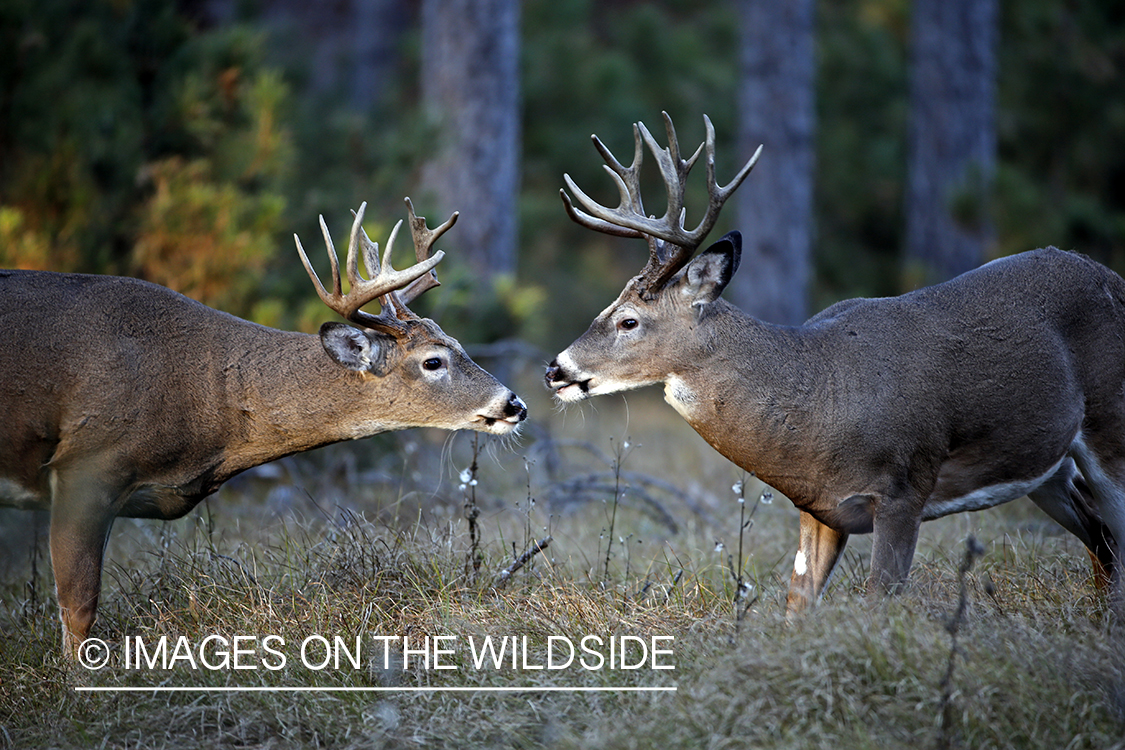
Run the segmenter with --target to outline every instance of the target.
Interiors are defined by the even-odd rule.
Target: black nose
[[[560,370],[557,360],[553,360],[547,367],[545,375],[545,382],[549,388],[553,382],[555,382],[558,377]]]
[[[527,417],[527,408],[523,401],[512,391],[505,407],[505,417],[517,417],[521,421]]]

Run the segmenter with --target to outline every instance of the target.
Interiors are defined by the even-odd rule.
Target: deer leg
[[[50,533],[50,550],[62,628],[63,652],[73,656],[87,637],[96,617],[104,552],[114,518],[107,499],[110,494],[88,476],[75,476],[78,472],[56,473],[53,479]]]
[[[847,543],[848,534],[828,527],[809,514],[801,511],[800,522],[799,547],[795,558],[787,600],[787,618],[791,619],[797,614],[815,605],[820,599]]]
[[[884,498],[882,503],[877,507],[873,523],[873,539],[870,578],[868,584],[868,596],[890,593],[897,593],[906,583],[915,552],[922,516],[906,498]]]
[[[1111,598],[1114,607],[1125,617],[1125,548],[1125,462],[1103,462],[1094,448],[1079,438],[1071,447],[1071,453],[1093,500],[1093,509],[1107,533],[1101,538],[1109,543],[1109,550],[1105,557],[1108,563],[1112,591]]]
[[[1068,458],[1054,475],[1038,488],[1028,493],[1029,498],[1050,517],[1081,540],[1088,549],[1091,559],[1095,584],[1099,590],[1108,591],[1111,586],[1111,577],[1114,566],[1114,553],[1113,538],[1107,526],[1093,511],[1095,499],[1084,477],[1079,473],[1073,460]]]

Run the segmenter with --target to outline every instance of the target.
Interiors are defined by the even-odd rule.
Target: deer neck
[[[720,299],[700,322],[690,348],[665,379],[665,400],[716,450],[740,467],[755,473],[758,477],[788,496],[805,491],[809,479],[797,475],[805,461],[810,435],[823,432],[831,415],[811,408],[812,403],[826,404],[824,399],[812,397],[828,387],[825,369],[815,356],[815,347],[805,328],[777,326],[756,319]]]
[[[302,451],[379,432],[385,427],[374,422],[367,407],[372,395],[369,380],[375,376],[343,370],[330,361],[317,336],[256,327],[254,336],[227,350],[223,368],[222,399],[228,428],[241,432],[239,439],[226,441],[221,473],[229,477],[251,467]]]

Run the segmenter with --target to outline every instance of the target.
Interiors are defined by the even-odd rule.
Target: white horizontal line
[[[370,686],[348,687],[282,686],[218,686],[214,687],[198,686],[156,686],[148,687],[126,686],[119,687],[105,686],[77,686],[73,689],[77,692],[189,692],[199,693],[214,692],[503,692],[518,693],[541,692],[676,692],[677,686],[569,687],[549,686],[481,687],[457,686],[413,687],[382,687]]]

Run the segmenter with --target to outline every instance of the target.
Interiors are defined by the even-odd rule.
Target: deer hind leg
[[[1109,590],[1111,583],[1111,572],[1114,568],[1114,551],[1113,536],[1106,525],[1093,510],[1096,502],[1089,486],[1072,459],[1067,458],[1061,465],[1058,471],[1039,487],[1028,493],[1029,498],[1050,517],[1081,540],[1087,548],[1091,558],[1095,583],[1099,590]]]
[[[813,606],[819,601],[842,554],[847,542],[848,534],[828,527],[809,514],[801,511],[799,545],[795,560],[787,600],[787,618],[791,619],[799,613]]]
[[[1094,448],[1079,437],[1071,447],[1071,453],[1092,498],[1092,509],[1103,525],[1102,538],[1111,549],[1104,556],[1108,562],[1109,574],[1113,590],[1113,598],[1117,607],[1125,611],[1125,528],[1125,458],[1114,461],[1103,461]]]
[[[87,637],[96,617],[104,552],[114,517],[108,501],[110,495],[93,477],[71,470],[55,473],[52,478],[52,498],[50,532],[50,548],[62,629],[63,652],[74,656],[80,645]]]

